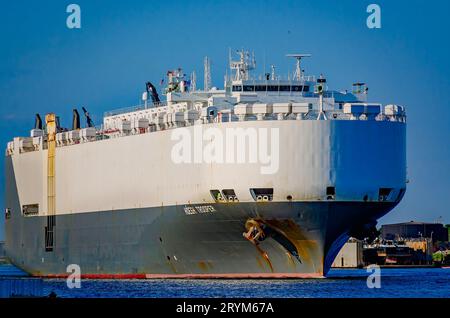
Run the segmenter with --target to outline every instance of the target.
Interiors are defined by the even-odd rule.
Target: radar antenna
[[[300,81],[303,76],[302,77],[301,63],[301,59],[305,57],[311,57],[311,54],[288,54],[285,56],[295,58],[296,60],[296,69],[294,73],[294,78],[295,80]]]

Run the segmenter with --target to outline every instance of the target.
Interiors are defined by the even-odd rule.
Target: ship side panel
[[[377,200],[380,187],[392,188],[392,197],[397,196],[406,183],[404,127],[404,123],[372,121],[306,121],[279,121],[234,122],[217,125],[204,125],[204,130],[214,126],[224,137],[229,129],[268,129],[270,137],[271,129],[279,129],[279,154],[274,172],[267,174],[261,173],[261,168],[268,165],[260,162],[206,162],[202,160],[196,162],[193,153],[191,162],[178,163],[173,160],[172,151],[177,142],[171,134],[178,129],[184,129],[194,140],[197,127],[189,127],[100,141],[65,147],[57,148],[56,171],[56,201],[58,214],[77,213],[174,205],[187,202],[214,203],[209,190],[234,189],[241,202],[253,202],[249,188],[274,188],[274,201],[285,201],[289,196],[296,201],[326,200],[326,188],[335,186],[335,200],[361,201],[367,196],[366,200]]]
[[[320,276],[326,273],[332,255],[353,228],[369,224],[386,213],[398,203],[396,195],[387,202],[377,202],[379,187],[391,187],[395,195],[405,184],[404,125],[399,123],[360,121],[328,121],[263,121],[254,123],[228,123],[219,127],[223,130],[232,127],[278,128],[280,135],[280,155],[279,170],[273,175],[260,174],[260,164],[219,164],[215,163],[177,164],[171,160],[171,130],[58,148],[56,158],[57,207],[55,248],[53,252],[45,252],[44,236],[45,216],[26,217],[21,215],[21,205],[33,195],[23,183],[27,176],[32,176],[31,184],[45,183],[46,169],[45,152],[34,152],[35,158],[20,162],[14,156],[6,158],[5,166],[7,181],[6,202],[12,209],[12,218],[6,221],[7,251],[17,265],[36,275],[64,274],[68,264],[79,264],[83,273],[103,275],[120,273],[157,275],[259,273],[267,275],[285,273],[306,273]],[[257,246],[243,237],[248,219],[255,219],[267,226],[271,234]],[[212,189],[223,189],[234,188],[241,202],[237,203],[215,204],[209,192]],[[255,203],[248,190],[252,187],[274,187],[274,202]],[[185,206],[210,205],[215,209],[212,213],[186,214]],[[336,199],[327,201],[326,187],[336,186]],[[26,174],[30,162],[35,164],[32,169],[41,170],[38,175]],[[44,207],[46,196],[45,191],[39,195]]]

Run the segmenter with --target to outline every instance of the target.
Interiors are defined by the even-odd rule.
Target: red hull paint
[[[146,278],[151,279],[175,279],[179,278],[184,279],[280,279],[303,278],[324,278],[324,276],[318,273],[232,273],[228,274],[146,274]]]
[[[82,274],[80,279],[146,279],[146,274]],[[69,275],[70,274],[51,274],[47,275],[32,275],[35,276],[46,278],[62,278],[66,279]]]
[[[223,274],[82,274],[80,279],[291,279],[295,278],[299,279],[324,278],[323,274],[315,273],[225,273]],[[70,274],[50,274],[48,275],[32,275],[45,278],[61,278],[66,279]]]

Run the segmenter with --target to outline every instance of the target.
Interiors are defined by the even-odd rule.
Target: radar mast
[[[311,54],[288,54],[285,56],[295,58],[296,60],[296,69],[294,73],[294,80],[300,81],[301,80],[303,76],[302,77],[301,63],[301,59],[305,57],[311,57]]]
[[[236,71],[235,78],[234,80],[238,81],[241,80],[248,80],[249,78],[249,71],[255,69],[256,67],[256,63],[254,53],[253,51],[250,57],[250,51],[246,51],[242,49],[236,52],[239,56],[240,57],[238,61],[235,61],[231,60],[231,55],[230,58],[230,69]]]

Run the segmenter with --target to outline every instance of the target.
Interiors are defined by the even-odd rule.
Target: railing
[[[72,142],[67,141],[63,144],[57,144],[57,147],[62,147],[74,145],[87,142],[91,142],[108,139],[165,130],[174,129],[187,126],[217,123],[252,121],[307,120],[324,120],[324,118],[320,118],[318,110],[314,109],[306,113],[294,113],[286,114],[280,117],[278,113],[237,115],[232,112],[226,111],[220,112],[215,116],[211,116],[201,117],[196,120],[187,120],[180,122],[171,122],[157,123],[151,121],[148,128],[133,129],[126,133],[122,132],[116,128],[110,128],[106,129],[102,125],[96,127],[97,132],[95,138],[91,138]],[[388,115],[381,113],[373,117],[369,118],[365,115],[357,116],[345,113],[341,110],[325,110],[324,112],[327,120],[383,121],[401,122],[406,123],[407,114]],[[7,149],[5,155],[9,156],[16,152],[19,153],[31,151],[35,151],[47,148],[47,142],[44,137],[41,146],[26,150],[16,149],[15,148]],[[126,113],[135,110],[147,109],[142,105],[119,109],[108,114],[117,114]],[[50,249],[54,239],[53,227],[50,227],[46,229],[46,247]],[[161,103],[154,107],[162,106],[166,103]]]
[[[249,82],[258,83],[268,83],[269,85],[275,83],[279,83],[281,82],[286,83],[288,82],[294,84],[294,83],[307,82],[315,82],[317,78],[313,75],[302,75],[299,80],[298,80],[292,76],[292,77],[281,75],[279,75],[275,76],[275,79],[270,78],[268,79],[261,75],[258,77],[250,77],[246,79],[241,80],[246,83],[251,83]],[[233,81],[235,80],[233,77],[226,81]]]
[[[167,106],[167,102],[157,102],[159,103],[140,104],[135,106],[131,106],[113,110],[105,112],[103,117],[108,117],[136,111],[143,110],[150,108],[157,107]]]

